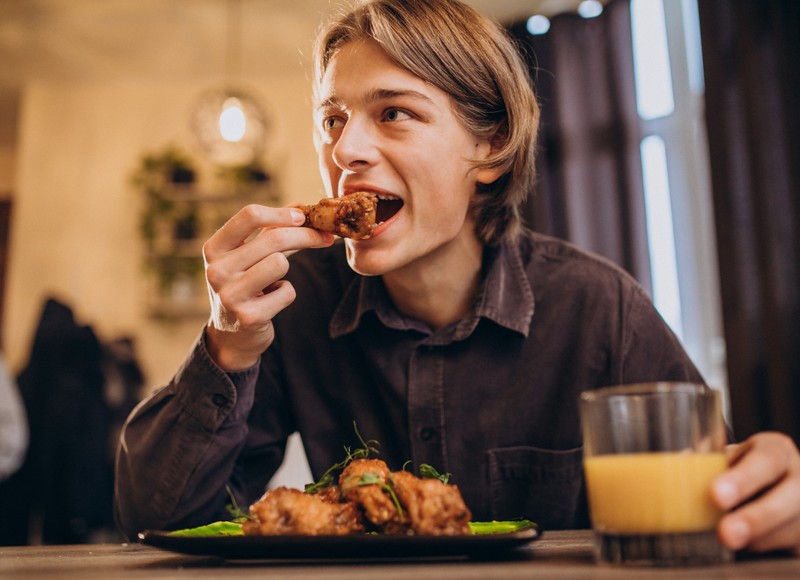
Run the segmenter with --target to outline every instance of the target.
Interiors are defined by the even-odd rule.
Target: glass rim
[[[704,383],[687,381],[655,381],[649,382],[616,385],[583,391],[580,396],[582,401],[591,402],[618,396],[662,396],[666,394],[688,394],[717,396],[717,391]]]

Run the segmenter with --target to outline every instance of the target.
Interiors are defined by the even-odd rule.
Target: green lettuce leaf
[[[197,537],[243,536],[241,523],[229,521],[218,521],[203,526],[178,530],[169,533],[174,536]],[[512,521],[470,522],[469,526],[471,534],[480,535],[506,533],[513,533],[529,527],[535,526],[534,522],[527,520],[514,520]]]
[[[501,521],[479,522],[470,522],[469,527],[472,534],[479,535],[503,533],[513,533],[537,525],[531,520],[524,520]]]
[[[208,536],[216,537],[219,536],[244,536],[242,529],[241,523],[229,521],[218,521],[203,526],[178,530],[170,532],[170,535],[177,536],[197,537]]]

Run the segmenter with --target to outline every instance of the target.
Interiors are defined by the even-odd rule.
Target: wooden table
[[[700,578],[704,580],[760,578],[800,578],[800,559],[775,556],[742,560],[722,566],[675,569],[626,568],[594,564],[591,535],[587,530],[562,532],[547,532],[537,541],[500,561],[436,560],[382,562],[365,560],[357,562],[305,561],[246,561],[228,562],[213,557],[181,555],[138,544],[0,547],[0,578],[33,580],[38,578],[55,580],[130,579],[146,578],[151,580],[189,578],[194,580],[234,578],[282,579],[313,578],[328,580],[383,580],[402,579],[415,580],[568,579],[633,579]]]

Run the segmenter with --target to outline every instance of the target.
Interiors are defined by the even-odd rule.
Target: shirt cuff
[[[227,372],[219,367],[207,351],[205,329],[196,342],[194,348],[174,378],[172,387],[176,396],[185,412],[211,432],[217,431],[225,423],[246,421],[253,404],[256,381],[259,373],[260,364],[255,364],[248,369],[232,372]]]

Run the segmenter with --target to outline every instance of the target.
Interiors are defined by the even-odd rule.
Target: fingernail
[[[734,484],[726,480],[723,479],[718,481],[714,485],[714,493],[720,505],[724,509],[728,509],[734,506],[738,498],[738,490]]]
[[[747,543],[749,541],[750,533],[749,525],[742,519],[734,519],[726,524],[725,533],[730,548],[735,550],[743,548]]]
[[[299,209],[295,208],[291,208],[292,220],[294,224],[302,225],[305,221],[305,215],[303,211]]]

